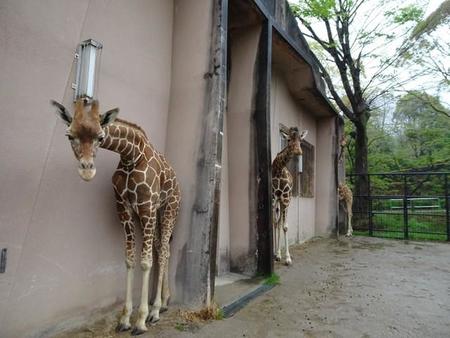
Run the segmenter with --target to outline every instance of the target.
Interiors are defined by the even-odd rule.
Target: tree
[[[378,97],[390,91],[399,80],[398,75],[394,71],[388,72],[395,65],[401,54],[406,52],[404,43],[409,31],[415,26],[406,24],[419,21],[424,12],[412,4],[401,7],[392,6],[392,1],[340,0],[304,0],[299,3],[290,5],[294,13],[302,24],[301,29],[304,35],[319,44],[329,58],[323,59],[316,58],[319,68],[326,83],[331,97],[338,107],[354,126],[355,135],[354,142],[355,155],[354,160],[354,171],[358,174],[362,174],[355,179],[355,195],[368,195],[367,175],[368,171],[368,139],[367,128],[371,110],[371,106]],[[340,78],[332,78],[330,69],[337,69]],[[367,206],[362,204],[354,206],[359,211],[364,211]],[[395,30],[400,34],[394,35]],[[384,16],[385,21],[379,19]]]
[[[438,94],[442,91],[448,92],[450,84],[450,36],[448,33],[448,25],[450,22],[450,0],[442,1],[440,6],[423,20],[418,23],[410,36],[409,43],[412,45],[408,52],[404,54],[401,64],[403,67],[411,72],[415,72],[419,69],[425,72],[425,76],[421,79],[420,86],[422,90],[432,91]],[[448,109],[442,109],[433,104],[433,100],[425,101],[432,109],[445,115]],[[427,99],[431,97],[422,95],[416,97],[422,99]]]
[[[450,120],[445,114],[442,114],[432,108],[427,102],[431,102],[434,106],[450,115],[450,111],[446,110],[441,104],[438,98],[429,95],[423,92],[410,92],[400,98],[397,103],[393,118],[395,133],[398,139],[397,154],[397,158],[401,160],[401,166],[400,170],[410,170],[410,169],[431,171],[437,169],[441,170],[450,168]]]

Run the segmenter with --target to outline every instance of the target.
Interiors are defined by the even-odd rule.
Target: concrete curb
[[[244,294],[235,300],[221,307],[224,315],[224,318],[228,318],[232,316],[240,310],[252,300],[262,294],[272,289],[276,285],[269,285],[263,284],[258,286],[254,289],[248,293]]]

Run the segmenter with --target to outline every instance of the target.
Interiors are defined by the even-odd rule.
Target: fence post
[[[446,217],[446,221],[447,237],[447,241],[450,241],[450,217],[449,198],[448,179],[448,175],[446,174],[444,175],[445,193],[445,201]]]
[[[368,189],[368,193],[369,211],[368,209],[369,215],[369,236],[373,236],[373,228],[372,209],[372,198],[371,189],[370,174],[367,174]]]
[[[404,239],[409,239],[408,219],[408,201],[407,182],[407,176],[405,175],[403,175],[404,181],[404,191],[403,206],[404,226]]]

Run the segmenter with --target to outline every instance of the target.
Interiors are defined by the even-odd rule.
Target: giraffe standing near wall
[[[168,261],[170,253],[169,245],[180,204],[180,189],[175,173],[162,154],[156,151],[150,143],[144,131],[135,124],[116,118],[119,110],[117,108],[100,115],[98,101],[89,102],[83,98],[76,101],[73,118],[65,107],[54,101],[50,102],[56,107],[58,115],[68,127],[66,133],[79,164],[78,170],[81,177],[88,182],[95,176],[96,170],[94,160],[98,147],[110,150],[120,154],[120,161],[112,179],[116,200],[117,212],[125,233],[125,240],[127,275],[126,300],[117,330],[124,331],[131,329],[130,318],[132,311],[132,295],[134,270],[136,262],[135,253],[135,226],[132,215],[134,211],[140,220],[143,240],[140,263],[143,274],[141,300],[137,319],[132,334],[137,335],[147,331],[146,322],[154,323],[158,321],[160,312],[166,309],[170,295],[168,279]],[[156,251],[159,269],[155,297],[150,315],[148,305],[149,276],[153,261],[153,243]]]
[[[339,201],[343,201],[343,205],[345,213],[347,214],[348,226],[348,230],[346,234],[347,237],[351,237],[353,232],[352,226],[351,221],[352,223],[352,213],[353,195],[351,189],[344,183],[339,183],[338,189]]]
[[[285,241],[285,261],[286,265],[292,265],[292,260],[289,251],[288,233],[287,212],[292,196],[293,180],[292,176],[287,167],[288,162],[295,156],[302,156],[301,142],[306,136],[308,131],[303,131],[301,135],[300,135],[297,127],[290,127],[288,135],[288,143],[286,147],[277,154],[272,164],[272,197],[274,218],[273,223],[274,227],[275,257],[277,261],[281,260],[281,250],[280,246],[281,228],[283,229]]]

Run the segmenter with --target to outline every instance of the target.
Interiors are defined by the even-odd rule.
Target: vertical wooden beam
[[[270,92],[272,57],[272,25],[270,19],[264,20],[259,43],[256,63],[255,82],[256,86],[254,108],[253,116],[256,130],[256,155],[257,191],[257,270],[259,274],[267,275],[272,273],[274,268],[273,263],[273,246],[272,215],[271,180],[272,175],[271,170],[271,143],[270,112]]]
[[[204,77],[207,82],[207,89],[205,95],[205,108],[203,114],[202,132],[197,152],[197,171],[195,197],[192,213],[190,234],[185,249],[187,253],[185,261],[186,272],[184,278],[184,303],[194,306],[210,305],[214,292],[218,220],[220,200],[220,188],[221,166],[223,116],[226,99],[226,70],[227,16],[228,0],[215,0],[213,8],[211,49],[210,50],[210,70]]]
[[[448,173],[444,174],[445,194],[445,200],[446,220],[446,227],[447,237],[447,241],[450,241],[450,214],[449,195],[449,190],[448,183],[449,185],[448,177]]]
[[[220,204],[221,188],[222,160],[222,153],[224,129],[223,123],[228,86],[228,68],[227,64],[228,60],[228,0],[219,0],[217,3],[218,8],[216,12],[218,16],[217,20],[219,23],[216,46],[221,49],[220,58],[220,67],[218,71],[218,83],[217,94],[219,100],[217,110],[217,116],[215,120],[217,124],[216,136],[217,142],[216,149],[215,182],[213,212],[211,224],[210,245],[210,273],[209,277],[210,293],[210,300],[214,299],[215,287],[215,281],[217,266],[217,248]]]

